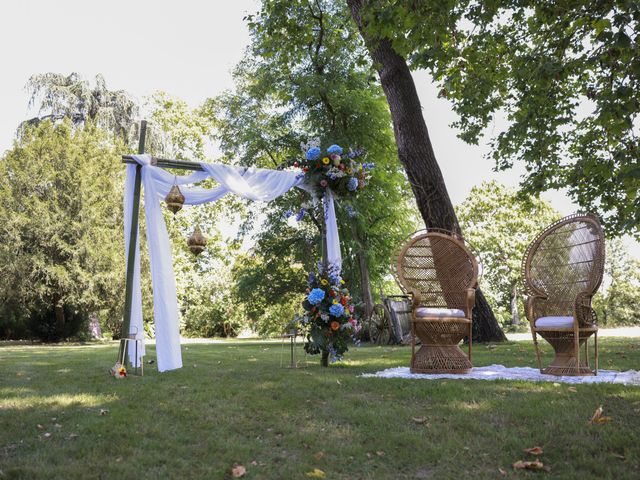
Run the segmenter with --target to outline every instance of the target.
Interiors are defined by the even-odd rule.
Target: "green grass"
[[[267,478],[302,479],[315,468],[325,471],[327,479],[476,478],[637,478],[640,467],[640,388],[617,385],[578,385],[573,393],[566,384],[465,380],[418,381],[398,379],[358,378],[358,374],[408,364],[411,349],[391,347],[353,347],[343,363],[321,370],[317,356],[308,368],[293,370],[280,367],[281,343],[234,342],[183,345],[184,369],[161,374],[149,364],[144,376],[117,381],[106,374],[116,355],[116,344],[69,346],[0,346],[0,478],[104,478],[108,479],[229,478],[234,463],[247,467],[247,479]],[[495,346],[476,345],[474,365],[500,363],[510,366],[534,365],[534,354],[529,341]],[[635,339],[601,339],[601,368],[637,369],[640,364],[640,350]],[[541,460],[552,468],[549,473],[514,471],[510,465],[518,459],[530,460],[522,449],[540,445],[544,450]],[[613,420],[605,425],[588,425],[588,421],[600,403]],[[411,417],[427,417],[426,425],[415,424]]]

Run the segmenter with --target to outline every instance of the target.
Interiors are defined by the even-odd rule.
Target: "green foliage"
[[[81,127],[90,122],[102,129],[109,132],[126,143],[134,137],[138,107],[126,92],[121,90],[115,91],[107,89],[105,80],[102,75],[96,75],[94,85],[83,79],[78,73],[72,73],[68,75],[54,73],[35,74],[28,80],[27,89],[30,94],[30,106],[37,106],[38,116],[25,122],[20,126],[19,131],[30,125],[36,125],[45,120],[59,121],[65,118],[70,120],[75,126]]]
[[[487,3],[475,0],[439,2],[403,2],[387,0],[370,0],[364,17],[371,34],[390,39],[395,50],[408,59],[414,69],[427,68],[441,87],[440,95],[450,100],[459,117],[456,124],[464,141],[476,143],[496,118],[506,117],[507,126],[492,139],[492,155],[499,169],[508,169],[517,161],[525,165],[527,172],[522,185],[527,193],[535,193],[549,189],[566,188],[580,206],[601,216],[609,233],[639,234],[640,216],[640,146],[638,142],[638,115],[640,111],[640,50],[639,46],[640,4],[636,1],[593,2],[588,0],[570,2],[501,0]]]
[[[242,315],[242,311],[231,296],[231,270],[233,259],[238,253],[238,243],[232,240],[223,239],[220,230],[221,220],[242,213],[242,204],[233,196],[227,196],[216,202],[195,206],[186,206],[175,216],[167,210],[163,211],[171,243],[178,301],[181,308],[181,331],[183,335],[204,337],[236,335],[246,323]],[[158,91],[147,100],[147,107],[150,112],[149,128],[154,139],[151,148],[154,154],[174,158],[196,161],[204,161],[213,126],[210,118],[199,108],[192,109],[183,101]],[[205,251],[196,257],[188,250],[186,241],[196,225],[200,225],[208,241]],[[208,181],[202,186],[211,187],[214,182]],[[176,171],[176,175],[184,175],[185,171]]]
[[[481,285],[496,317],[502,326],[518,323],[518,319],[523,313],[521,302],[517,302],[518,316],[514,317],[511,303],[523,290],[521,275],[521,265],[526,249],[535,236],[560,217],[559,213],[552,208],[549,203],[531,196],[525,196],[494,181],[486,182],[473,188],[464,202],[455,209],[462,229],[483,266]]]
[[[89,314],[99,315],[103,318],[120,318],[123,293],[123,245],[121,201],[122,195],[122,169],[117,152],[122,150],[122,144],[113,142],[104,132],[89,123],[81,130],[73,128],[69,120],[55,125],[48,120],[35,127],[27,127],[12,149],[5,154],[0,162],[0,197],[4,199],[0,209],[0,265],[2,282],[0,286],[0,336],[6,338],[28,335],[51,340],[82,334]]]
[[[397,158],[387,103],[380,87],[375,81],[358,33],[352,24],[345,5],[340,2],[295,0],[268,0],[263,2],[259,13],[247,17],[251,40],[247,54],[234,73],[235,89],[211,100],[205,108],[216,118],[216,137],[226,158],[238,158],[240,164],[272,168],[304,158],[300,143],[316,138],[324,145],[338,144],[345,148],[365,148],[368,153],[367,161],[376,163],[371,181],[352,203],[358,216],[351,219],[339,205],[338,216],[344,261],[343,275],[349,283],[353,296],[360,300],[367,285],[362,284],[358,253],[363,254],[371,285],[378,286],[389,271],[389,263],[399,242],[415,229],[415,216],[407,182]],[[283,217],[287,209],[296,210],[310,200],[304,192],[292,192],[249,215],[247,228],[261,222],[261,231],[256,234],[258,242],[253,252],[267,271],[275,271],[289,280],[300,269],[279,263],[284,252],[310,272],[321,257],[318,212],[311,211],[295,228]],[[241,302],[268,305],[274,296],[257,290],[248,298],[240,288]],[[259,284],[263,269],[251,271],[241,264],[238,268],[244,271],[243,277],[254,276],[253,284]],[[296,291],[303,292],[305,275],[301,275],[296,285],[302,286]],[[291,318],[279,317],[281,329]]]
[[[607,250],[606,254],[605,273],[603,284],[599,292],[594,298],[594,308],[597,313],[598,322],[602,326],[612,327],[617,326],[640,326],[640,320],[640,271],[640,261],[630,256],[620,239],[608,240],[606,246]]]

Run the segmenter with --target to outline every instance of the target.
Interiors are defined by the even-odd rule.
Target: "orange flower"
[[[330,325],[330,328],[334,331],[338,330],[340,326],[339,322],[335,321],[332,321]]]

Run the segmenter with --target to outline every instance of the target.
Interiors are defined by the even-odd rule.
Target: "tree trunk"
[[[363,321],[362,323],[368,322],[373,312],[374,304],[370,281],[368,264],[365,253],[363,250],[359,236],[355,224],[352,224],[351,228],[353,237],[358,247],[356,255],[359,269],[362,298],[364,305],[365,312]]]
[[[54,309],[56,324],[56,330],[61,339],[64,337],[65,327],[65,321],[64,304],[61,299],[56,298],[54,301]]]
[[[354,19],[366,44],[378,71],[382,87],[387,98],[392,118],[399,159],[402,163],[416,199],[416,203],[427,228],[440,228],[461,234],[457,218],[447,191],[441,171],[435,157],[413,79],[405,59],[395,52],[389,40],[369,37],[363,29],[361,12],[367,0],[347,0]],[[505,337],[498,324],[483,294],[478,290],[474,312],[473,341],[504,341]]]
[[[512,289],[511,308],[512,322],[511,320],[512,325],[516,326],[520,324],[517,297],[518,299],[517,285],[515,282]]]

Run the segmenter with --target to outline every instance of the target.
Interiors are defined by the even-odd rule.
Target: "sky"
[[[195,106],[233,86],[231,70],[241,58],[249,41],[248,31],[242,17],[257,10],[258,0],[213,0],[207,1],[185,0],[180,1],[150,0],[95,2],[76,0],[23,0],[10,2],[0,2],[0,61],[3,68],[0,77],[0,153],[11,147],[18,123],[38,113],[28,110],[28,95],[24,88],[31,74],[48,72],[65,73],[78,72],[87,80],[99,73],[103,75],[109,89],[124,89],[139,101],[156,91],[162,90]],[[516,188],[523,170],[516,168],[506,172],[493,172],[493,162],[485,157],[489,147],[464,144],[450,124],[457,119],[447,100],[437,98],[438,88],[432,84],[426,72],[416,72],[414,76],[435,153],[441,167],[450,196],[454,204],[462,202],[472,187],[486,180],[494,179]],[[543,197],[564,215],[579,210],[563,191],[544,192]],[[640,244],[626,239],[634,255],[640,258]],[[499,131],[500,125],[496,125],[488,130]]]

